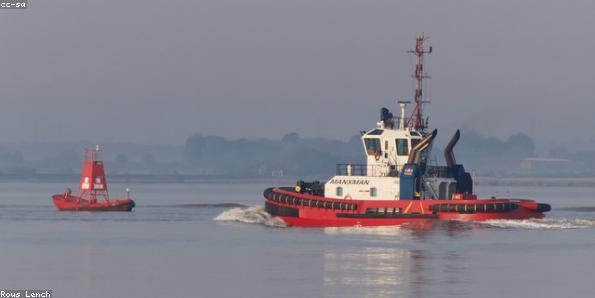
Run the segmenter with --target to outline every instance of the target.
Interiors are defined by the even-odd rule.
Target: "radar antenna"
[[[415,106],[407,123],[407,127],[410,129],[414,129],[424,131],[428,124],[428,121],[423,119],[422,107],[423,103],[427,103],[430,101],[424,101],[422,96],[423,94],[423,79],[430,78],[423,69],[423,62],[424,54],[432,53],[432,47],[430,46],[428,50],[424,50],[424,42],[430,37],[425,37],[423,33],[416,40],[416,49],[408,51],[408,53],[413,53],[417,57],[417,61],[414,75],[412,76],[416,82],[415,97],[414,95]]]

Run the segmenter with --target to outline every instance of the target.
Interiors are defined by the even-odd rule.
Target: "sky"
[[[96,140],[100,142],[183,143],[191,134],[218,135],[230,138],[279,138],[287,132],[297,132],[304,136],[343,139],[374,126],[381,106],[397,109],[395,100],[412,100],[414,56],[405,52],[414,46],[415,37],[424,31],[435,51],[427,59],[427,70],[432,77],[424,93],[431,102],[426,109],[431,125],[447,138],[459,127],[503,138],[520,131],[529,134],[540,144],[595,143],[595,0],[548,1],[542,0],[459,1],[317,0],[219,0],[179,1],[132,0],[112,2],[81,0],[31,0],[26,10],[0,10],[0,142]]]

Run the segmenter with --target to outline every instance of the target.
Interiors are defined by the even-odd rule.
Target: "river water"
[[[479,194],[533,198],[552,205],[553,209],[544,220],[512,221],[495,221],[484,223],[435,222],[431,227],[329,228],[319,229],[287,228],[264,212],[262,190],[270,185],[254,183],[190,184],[111,184],[114,193],[130,187],[137,206],[132,213],[61,212],[54,210],[49,195],[61,192],[66,185],[53,183],[1,182],[0,187],[0,289],[52,289],[55,297],[594,297],[595,290],[595,188],[535,187],[478,187]]]

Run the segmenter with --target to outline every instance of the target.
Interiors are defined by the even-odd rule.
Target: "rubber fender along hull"
[[[498,219],[517,219],[544,218],[543,212],[549,211],[549,205],[537,203],[531,200],[504,199],[454,200],[353,200],[337,199],[293,192],[287,188],[269,188],[262,193],[266,197],[265,210],[273,216],[281,219],[291,226],[310,227],[372,226],[385,226],[398,225],[406,223],[417,223],[437,220],[480,221]]]

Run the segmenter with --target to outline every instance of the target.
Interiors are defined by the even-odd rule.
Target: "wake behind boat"
[[[128,194],[127,198],[115,200],[110,200],[108,190],[103,161],[99,160],[99,145],[95,149],[90,151],[86,148],[82,171],[81,180],[79,186],[79,191],[77,195],[72,195],[70,187],[66,189],[63,194],[57,194],[52,196],[53,203],[59,210],[76,211],[130,211],[135,207],[135,203]]]
[[[425,101],[422,94],[423,80],[427,75],[423,69],[423,56],[432,52],[432,47],[425,51],[424,42],[428,39],[422,35],[416,41],[416,49],[409,52],[415,54],[417,61],[414,75],[416,86],[414,99],[415,105],[409,117],[405,117],[407,101],[399,101],[400,116],[396,117],[386,108],[381,108],[380,119],[375,128],[362,133],[361,138],[367,160],[367,164],[337,164],[337,174],[326,183],[298,181],[295,187],[284,187],[270,188],[264,191],[265,211],[293,226],[316,227],[345,226],[383,226],[414,222],[423,222],[436,219],[445,220],[478,221],[504,219],[518,219],[541,218],[551,209],[550,205],[524,199],[502,198],[478,199],[473,192],[472,176],[456,160],[452,150],[460,138],[458,129],[444,150],[446,166],[431,165],[428,161],[437,130],[427,131],[428,119],[423,117],[422,108]]]

